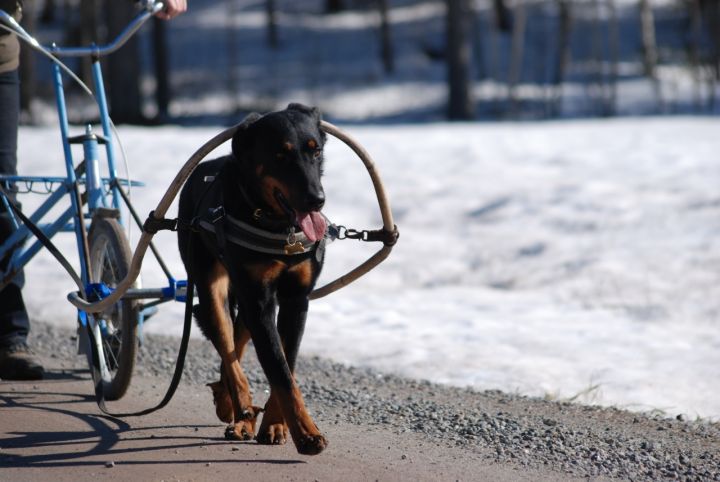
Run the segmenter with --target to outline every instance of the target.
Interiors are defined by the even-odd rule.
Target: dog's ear
[[[236,159],[241,159],[243,153],[248,151],[252,137],[253,136],[248,135],[248,130],[250,126],[262,117],[260,114],[253,112],[246,117],[238,127],[232,138],[232,152]]]
[[[315,123],[317,127],[320,132],[321,141],[324,146],[327,137],[325,132],[322,130],[321,125],[322,118],[320,110],[316,107],[311,107],[298,103],[292,103],[288,105],[287,110],[293,110],[304,114],[309,116]]]
[[[300,112],[311,117],[315,122],[319,124],[321,120],[321,115],[320,110],[316,107],[312,107],[308,106],[298,103],[292,103],[288,105],[287,110],[292,110]]]

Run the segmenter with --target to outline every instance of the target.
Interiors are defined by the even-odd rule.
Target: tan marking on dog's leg
[[[249,385],[240,365],[235,346],[232,324],[226,309],[226,303],[229,287],[229,275],[222,265],[217,261],[211,270],[209,281],[210,303],[209,307],[211,322],[215,328],[216,335],[215,346],[221,358],[226,376],[223,385],[227,384],[229,395],[232,402],[233,419],[236,424],[250,418],[254,418],[254,412],[252,404],[248,402],[249,392]],[[243,432],[244,424],[240,424],[238,431],[230,430],[226,432],[226,436],[233,438],[251,439],[253,435]]]
[[[298,452],[305,455],[315,455],[320,453],[327,447],[328,443],[315,424],[306,409],[302,395],[294,379],[290,392],[273,386],[273,390],[278,393],[277,399],[279,403],[294,443]]]
[[[261,444],[270,445],[284,445],[287,441],[289,437],[289,429],[284,417],[277,390],[271,388],[270,395],[266,403],[261,425],[257,432],[256,440]],[[283,352],[285,351],[285,347],[283,343]],[[292,374],[294,378],[294,371]]]
[[[257,414],[263,409],[252,405],[252,396],[249,389],[249,382],[242,368],[242,359],[248,343],[251,338],[249,330],[246,329],[240,320],[236,320],[235,327],[235,351],[240,367],[240,373],[247,389],[241,398],[241,402],[247,407],[251,407],[256,416],[248,420],[236,421],[234,425],[234,433],[232,438],[247,440],[252,439],[256,433],[255,429],[257,421]]]
[[[314,273],[312,261],[308,259],[295,265],[288,269],[288,273],[296,278],[298,284],[304,288],[309,288],[311,284],[314,280]]]
[[[264,286],[268,286],[276,281],[281,274],[283,273],[287,266],[285,263],[274,260],[267,262],[249,263],[243,267],[252,279]]]
[[[261,425],[257,432],[256,440],[261,444],[272,445],[284,445],[289,437],[289,430],[287,425],[283,416],[282,410],[276,390],[271,389],[270,397],[266,403]]]
[[[207,386],[210,387],[213,394],[213,399],[216,411],[216,416],[222,421],[229,424],[234,422],[234,413],[231,399],[227,388],[222,379],[219,381],[208,383]]]

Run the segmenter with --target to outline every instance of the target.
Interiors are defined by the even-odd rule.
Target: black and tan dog
[[[320,212],[325,200],[321,179],[325,138],[318,109],[292,103],[286,110],[248,117],[232,138],[232,155],[200,164],[184,186],[179,203],[179,219],[195,219],[200,229],[179,231],[179,248],[188,274],[194,281],[200,299],[193,312],[204,334],[214,345],[221,357],[221,380],[212,384],[218,418],[231,424],[226,431],[227,437],[247,440],[254,437],[262,444],[283,444],[290,435],[301,454],[319,454],[328,444],[309,415],[294,376],[294,369],[308,310],[308,297],[314,286],[323,262],[326,221]],[[247,343],[251,338],[271,388],[260,426],[255,432],[256,418],[263,409],[253,406],[248,382],[240,363]]]

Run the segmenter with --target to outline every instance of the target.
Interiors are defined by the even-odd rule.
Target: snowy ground
[[[617,120],[529,123],[400,125],[388,127],[347,127],[376,158],[389,192],[402,239],[387,262],[355,284],[312,305],[302,352],[386,371],[458,385],[564,398],[581,394],[580,401],[720,419],[720,163],[720,118],[630,118]],[[143,216],[154,207],[181,163],[220,128],[122,128],[120,132],[131,163],[132,177],[148,182],[148,188],[133,190],[133,198]],[[362,166],[337,139],[327,146],[327,215],[336,222],[359,228],[376,228],[380,223],[369,180]],[[73,286],[56,262],[43,254],[28,267],[27,301],[33,318],[72,327],[73,311],[64,298]],[[20,162],[24,174],[62,173],[58,135],[53,127],[21,128]],[[331,245],[324,278],[325,282],[365,259],[375,249],[350,240]],[[151,332],[180,334],[182,324],[180,304],[164,308],[146,327]],[[158,238],[163,251],[178,274],[182,271],[172,235]],[[158,267],[147,261],[144,280],[146,286],[161,284]],[[24,196],[24,205],[31,209],[40,197]],[[59,242],[65,251],[74,249],[67,235]]]

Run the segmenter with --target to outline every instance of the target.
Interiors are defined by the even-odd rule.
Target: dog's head
[[[242,184],[258,198],[274,215],[294,217],[297,224],[312,242],[323,238],[326,228],[326,221],[320,213],[326,199],[321,181],[323,166],[323,148],[327,137],[320,127],[321,119],[319,109],[293,103],[284,110],[270,113],[263,116],[253,115],[239,128],[232,140],[233,157],[241,164]]]

